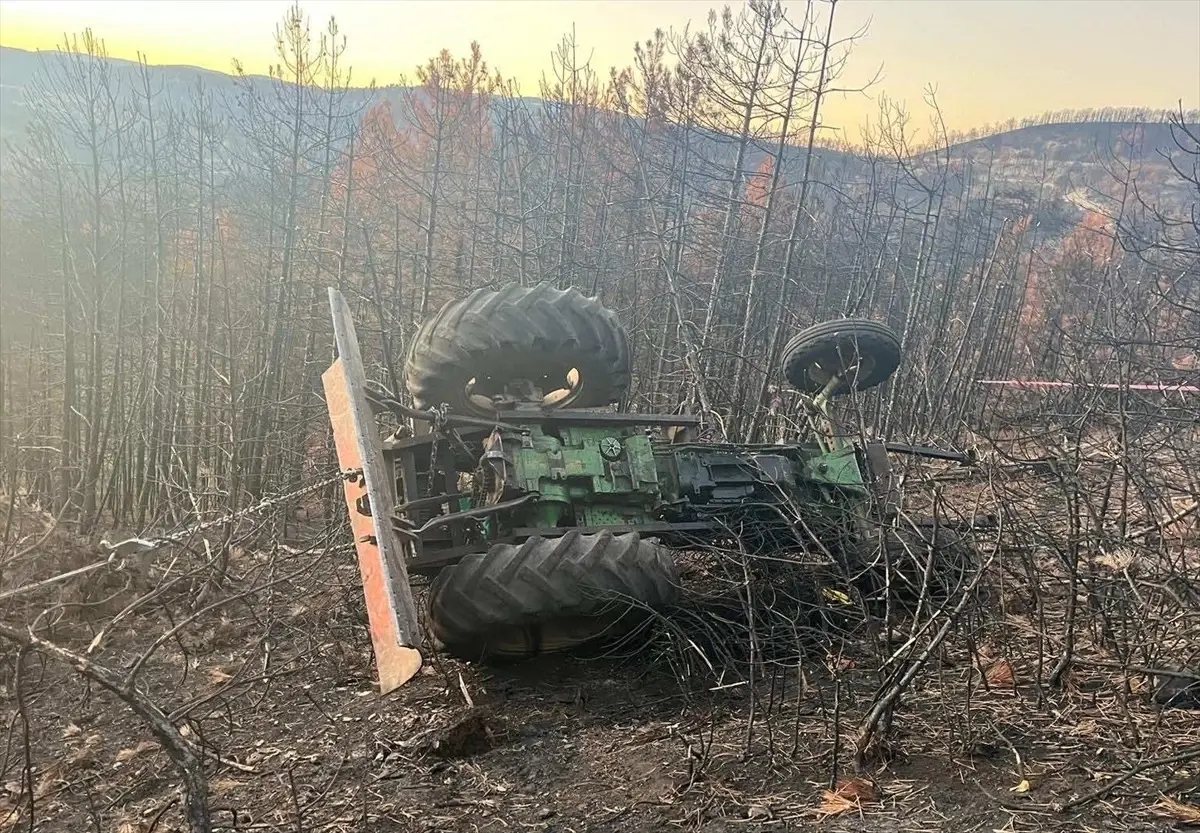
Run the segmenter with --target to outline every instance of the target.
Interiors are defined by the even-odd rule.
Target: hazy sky
[[[828,122],[853,127],[875,108],[871,100],[879,90],[920,107],[925,84],[934,84],[950,128],[964,129],[1053,109],[1129,105],[1172,109],[1181,98],[1186,109],[1200,107],[1200,0],[840,0],[834,32],[846,36],[867,25],[867,32],[855,47],[841,82],[858,87],[882,68],[882,77],[870,94],[831,102],[826,112]],[[301,4],[319,30],[333,13],[348,41],[347,56],[359,79],[389,84],[443,47],[462,55],[473,39],[480,42],[485,59],[532,94],[558,40],[573,27],[600,75],[630,62],[633,42],[650,37],[655,27],[704,26],[708,10],[721,4],[698,0],[315,0]],[[253,73],[264,72],[273,57],[273,33],[290,0],[103,0],[0,0],[0,44],[30,49],[56,47],[64,33],[91,27],[115,57],[133,57],[141,49],[151,63],[196,65],[228,72],[235,56]],[[799,1],[785,4],[799,11]]]

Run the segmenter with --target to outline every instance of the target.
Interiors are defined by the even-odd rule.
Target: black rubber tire
[[[875,321],[851,318],[826,321],[807,328],[794,336],[784,348],[782,355],[783,372],[788,382],[797,389],[808,394],[820,393],[829,378],[813,372],[815,367],[844,366],[842,359],[848,359],[856,353],[866,360],[866,366],[860,368],[855,380],[856,390],[863,390],[882,384],[897,370],[901,361],[901,349],[900,338],[890,327]],[[840,394],[848,392],[850,386],[843,384],[833,393]]]
[[[632,533],[617,536],[608,531],[586,536],[574,530],[559,538],[531,537],[520,545],[496,544],[486,553],[469,555],[455,565],[440,572],[430,586],[427,621],[430,632],[442,650],[467,661],[526,659],[539,654],[561,653],[626,634],[643,623],[651,611],[673,605],[679,594],[679,573],[669,551]]]
[[[407,388],[420,408],[444,405],[459,413],[491,415],[496,411],[467,393],[467,384],[474,378],[496,387],[515,378],[547,377],[553,382],[565,382],[571,369],[579,371],[579,386],[569,399],[556,403],[554,407],[593,408],[619,401],[631,383],[632,365],[629,338],[613,311],[574,288],[561,290],[546,282],[530,287],[511,284],[497,290],[482,288],[461,299],[449,303],[421,325],[409,349],[406,368]]]
[[[882,604],[889,593],[893,602],[905,606],[915,603],[924,591],[932,601],[942,602],[959,594],[978,565],[978,558],[969,536],[951,528],[921,522],[915,526],[905,525],[883,528],[887,562],[891,570],[890,588],[886,577],[887,572],[877,536],[872,535],[863,541],[858,563],[851,565],[851,571],[856,574],[858,586],[868,600]],[[926,575],[925,567],[931,549],[933,556],[932,570]]]

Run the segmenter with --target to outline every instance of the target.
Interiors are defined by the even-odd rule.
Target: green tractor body
[[[385,443],[385,456],[394,463],[401,500],[397,522],[400,535],[412,545],[410,571],[431,576],[477,548],[575,529],[590,534],[605,530],[656,537],[673,547],[726,534],[735,518],[756,529],[756,549],[802,547],[812,544],[791,518],[796,509],[831,514],[868,513],[873,496],[864,452],[849,443],[829,451],[816,444],[762,445],[672,442],[641,415],[567,411],[507,415],[502,428],[455,431],[453,438],[437,433]],[[657,420],[692,422],[689,418],[654,416]]]
[[[420,328],[407,355],[407,383],[415,408],[367,383],[346,302],[330,289],[340,358],[325,376],[339,458],[350,473],[346,487],[383,688],[402,685],[420,663],[407,653],[387,675],[382,664],[396,645],[415,653],[421,629],[407,575],[432,576],[424,622],[439,647],[466,659],[518,658],[595,642],[673,603],[681,590],[673,552],[719,546],[786,558],[787,553],[820,551],[836,559],[854,551],[872,513],[886,515],[889,506],[887,450],[958,456],[894,445],[849,443],[827,412],[829,397],[882,383],[900,364],[899,339],[882,324],[859,320],[823,322],[800,333],[783,351],[784,375],[803,396],[810,435],[793,443],[768,445],[700,442],[696,415],[617,412],[609,407],[626,393],[632,370],[628,341],[614,314],[577,292],[543,285],[483,290],[447,305]],[[381,442],[372,415],[389,410],[403,422],[392,438]]]

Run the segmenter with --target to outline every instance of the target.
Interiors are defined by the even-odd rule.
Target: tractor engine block
[[[537,526],[554,527],[564,525],[590,526],[633,525],[648,522],[661,498],[662,486],[651,438],[635,428],[602,428],[578,426],[564,426],[549,431],[536,427],[520,434],[495,431],[485,444],[484,460],[490,465],[502,490],[501,499],[507,500],[535,493],[539,496],[531,518]]]

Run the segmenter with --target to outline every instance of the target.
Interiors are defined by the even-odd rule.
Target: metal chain
[[[176,544],[196,534],[247,516],[263,512],[277,505],[318,490],[339,481],[352,480],[362,476],[362,469],[342,471],[314,482],[288,493],[261,501],[254,505],[196,525],[169,535],[152,538],[132,538],[113,544],[103,539],[99,546],[107,555],[107,559],[36,582],[0,593],[0,600],[22,595],[106,567],[124,569],[126,558],[150,553],[168,545]]]
[[[227,514],[221,517],[200,523],[168,535],[149,538],[133,538],[113,544],[106,541],[100,541],[102,549],[109,553],[110,559],[138,553],[144,553],[171,544],[176,544],[195,535],[245,517],[262,513],[278,505],[319,490],[339,481],[355,478],[361,475],[361,470],[345,470],[319,480],[288,493],[263,500],[256,504]]]

